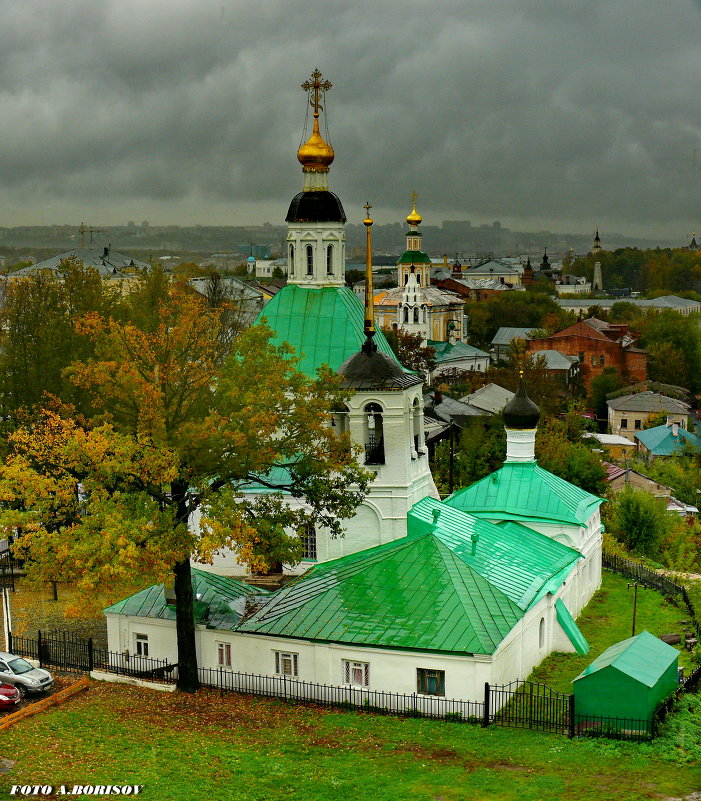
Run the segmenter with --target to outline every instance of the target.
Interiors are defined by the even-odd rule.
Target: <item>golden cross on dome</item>
[[[366,203],[364,206],[365,211],[366,209],[366,216],[369,217],[370,210],[372,209],[372,205],[367,202]]]
[[[411,195],[412,203],[412,204],[415,209],[416,203],[417,195],[416,191],[413,191]]]
[[[311,79],[304,82],[300,87],[308,92],[311,92],[310,100],[310,104],[314,109],[314,115],[318,116],[320,110],[324,110],[320,103],[320,98],[322,94],[332,88],[332,84],[327,80],[322,82],[322,73],[316,68],[311,75]]]

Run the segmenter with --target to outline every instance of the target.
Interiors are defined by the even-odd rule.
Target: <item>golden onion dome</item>
[[[406,222],[411,226],[415,226],[419,225],[422,221],[421,215],[417,212],[416,207],[416,194],[414,193],[412,200],[412,210],[410,214],[406,218]]]
[[[297,156],[299,161],[302,165],[304,170],[314,172],[327,172],[335,156],[333,148],[325,142],[321,135],[319,130],[318,115],[315,113],[313,130],[309,139],[299,148]]]

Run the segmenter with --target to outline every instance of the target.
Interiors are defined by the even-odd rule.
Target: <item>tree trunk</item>
[[[193,608],[193,593],[189,558],[178,562],[174,566],[176,606],[176,627],[178,658],[178,679],[177,686],[180,691],[193,692],[199,688],[199,683]]]
[[[188,556],[186,559],[176,562],[174,566],[174,586],[176,601],[176,628],[178,659],[178,679],[177,686],[180,691],[195,692],[200,686],[198,671],[193,603],[194,602],[190,561]],[[171,486],[172,500],[177,503],[177,519],[176,524],[187,525],[188,519],[187,497],[188,483],[181,481],[174,481]]]

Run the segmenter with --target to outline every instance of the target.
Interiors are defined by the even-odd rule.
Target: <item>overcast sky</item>
[[[428,225],[447,219],[471,219],[474,225],[497,220],[515,229],[587,232],[599,229],[683,241],[691,231],[701,231],[701,4],[691,0],[355,0],[0,0],[0,226],[60,223],[120,224],[148,220],[153,224],[282,224],[290,198],[301,188],[301,167],[295,159],[307,109],[300,85],[317,66],[334,85],[327,98],[328,121],[336,157],[330,176],[331,187],[342,199],[350,222],[359,222],[369,199],[378,223],[399,221],[407,214],[411,190],[419,192],[419,209]]]

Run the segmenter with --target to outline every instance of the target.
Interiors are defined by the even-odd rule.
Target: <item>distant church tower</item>
[[[286,219],[288,226],[287,244],[288,256],[288,283],[294,285],[324,287],[342,287],[345,280],[345,227],[346,217],[340,200],[328,187],[329,166],[334,160],[334,149],[322,139],[319,127],[319,118],[325,93],[333,85],[328,81],[322,81],[320,70],[314,70],[312,77],[301,86],[309,93],[309,102],[313,110],[313,128],[310,138],[299,148],[297,156],[302,168],[304,179],[303,190],[292,199]]]
[[[602,251],[600,236],[597,227],[596,231],[593,245],[591,251],[592,254],[596,255]]]

